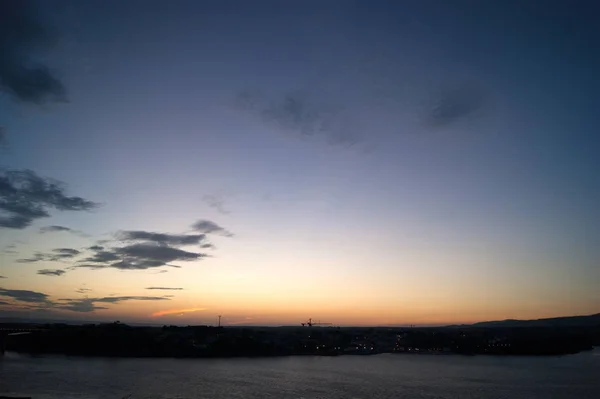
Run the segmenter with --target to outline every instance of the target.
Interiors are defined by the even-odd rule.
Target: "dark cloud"
[[[80,254],[80,251],[70,248],[58,248],[53,250],[53,253],[48,254],[46,253],[37,252],[31,257],[17,260],[18,263],[32,263],[42,261],[63,261],[71,259],[75,257]]]
[[[199,220],[191,226],[196,231],[206,234],[216,234],[225,236],[230,237],[234,235],[222,227],[211,221],[205,220]]]
[[[431,102],[427,107],[426,112],[424,116],[425,124],[431,127],[445,127],[461,119],[471,116],[482,108],[485,104],[486,94],[482,88],[476,85],[468,84],[462,84],[454,87],[446,88],[434,95]]]
[[[37,274],[41,275],[52,276],[60,276],[66,273],[66,271],[59,269],[42,269],[37,271]]]
[[[141,270],[161,267],[163,266],[180,268],[171,262],[200,260],[208,256],[206,253],[186,251],[177,247],[181,246],[198,245],[203,249],[213,249],[213,245],[207,241],[207,234],[212,233],[231,236],[229,232],[213,222],[201,220],[193,226],[201,234],[173,234],[136,230],[127,230],[116,233],[114,242],[104,241],[107,245],[95,245],[88,248],[93,253],[70,267],[70,269],[82,268],[95,269],[105,269],[110,268],[122,270]],[[162,270],[158,272],[163,274],[167,270]],[[62,251],[66,254],[71,252]]]
[[[0,276],[1,279],[5,279],[7,277],[3,276],[0,275]]]
[[[182,261],[189,260],[193,260],[206,256],[202,254],[190,252],[179,249],[166,246],[149,244],[141,243],[143,244],[135,244],[119,248],[114,251],[119,254],[120,254],[124,257],[124,261],[133,264],[139,261],[144,261],[161,262],[164,264],[178,260]]]
[[[228,214],[231,212],[225,208],[225,198],[221,195],[212,194],[208,194],[203,196],[202,200],[207,206],[216,210],[222,214]]]
[[[40,233],[55,232],[70,232],[73,230],[67,227],[54,225],[52,226],[48,226],[40,228]]]
[[[0,228],[22,229],[28,227],[34,220],[51,216],[48,210],[52,208],[61,211],[86,211],[96,208],[98,204],[79,197],[66,197],[64,185],[60,182],[38,176],[35,172],[28,170],[8,170],[0,173]]]
[[[105,303],[114,304],[126,301],[152,301],[171,300],[166,297],[144,296],[110,296],[110,297],[76,299],[59,299],[60,304],[55,306],[55,308],[60,309],[86,313],[95,311],[96,310],[108,309],[107,307],[97,306],[96,303]]]
[[[32,58],[33,53],[38,49],[49,46],[52,42],[52,35],[40,22],[34,14],[31,0],[1,0],[0,5],[0,91],[6,91],[19,101],[40,104],[50,101],[66,101],[66,90],[63,84],[45,64]]]
[[[152,242],[145,242],[119,247],[104,251],[98,251],[92,256],[86,259],[82,260],[80,264],[73,266],[76,268],[88,268],[95,269],[114,268],[124,270],[140,270],[164,266],[180,267],[169,263],[175,261],[189,261],[201,259],[209,255],[206,254],[186,251],[163,244]]]
[[[109,266],[111,267],[123,270],[143,270],[156,267],[160,267],[167,264],[163,260],[147,259],[139,259],[129,258],[132,260],[125,260],[113,263]]]
[[[0,287],[0,297],[7,297],[22,302],[33,303],[37,303],[41,304],[49,302],[47,294],[42,293],[33,291],[25,290],[15,290],[5,289]]]
[[[92,256],[82,260],[82,262],[104,263],[109,262],[118,261],[122,257],[108,250],[104,250],[104,247],[98,247],[102,249],[95,250],[96,253],[92,255]]]
[[[84,294],[89,292],[93,290],[86,288],[80,288],[75,291],[77,293]]]
[[[59,305],[55,306],[56,309],[69,310],[69,311],[85,313],[92,312],[96,310],[103,310],[108,309],[107,307],[97,306],[95,305],[93,300],[85,298],[86,299],[72,299],[64,300],[64,302]]]
[[[117,234],[118,238],[125,241],[146,241],[175,246],[180,246],[193,245],[203,243],[206,239],[206,234],[186,235],[176,235],[161,233],[142,231],[122,231]]]
[[[10,303],[3,301],[0,300],[0,305],[12,305]]]
[[[75,249],[69,248],[57,248],[59,249],[54,249],[53,251],[58,253],[62,256],[72,257],[77,255],[80,254],[80,251]]]
[[[109,265],[99,264],[101,263],[95,264],[91,263],[85,264],[87,263],[83,263],[81,264],[77,264],[67,268],[71,270],[72,270],[80,268],[86,268],[94,270],[98,270],[103,269],[110,267]]]
[[[147,287],[146,290],[183,290],[183,288],[175,287]]]

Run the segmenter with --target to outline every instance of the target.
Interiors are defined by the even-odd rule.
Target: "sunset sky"
[[[359,1],[355,0],[203,1],[0,1],[0,277],[0,317],[213,325],[220,314],[224,325],[296,325],[310,318],[339,325],[449,324],[512,318],[533,318],[600,313],[600,77],[600,3],[596,1]]]

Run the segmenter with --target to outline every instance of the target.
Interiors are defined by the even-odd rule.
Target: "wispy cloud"
[[[52,226],[48,226],[40,228],[40,233],[57,232],[70,232],[73,230],[72,229],[62,226],[54,225]]]
[[[8,277],[2,276],[0,274],[0,279],[4,279]]]
[[[211,221],[207,220],[199,220],[192,225],[193,230],[207,234],[216,234],[232,238],[233,234],[217,224]]]
[[[80,251],[72,248],[59,248],[53,249],[53,253],[47,253],[35,252],[32,257],[27,258],[17,259],[17,263],[33,263],[43,261],[54,261],[52,262],[69,260],[77,256],[81,253]]]
[[[430,103],[426,108],[424,116],[425,125],[435,128],[445,127],[458,121],[474,114],[482,108],[486,102],[486,94],[482,88],[473,84],[461,84],[445,88],[441,90],[433,95]]]
[[[32,8],[32,1],[26,0],[2,0],[0,4],[0,91],[4,91],[23,102],[39,104],[49,101],[67,101],[66,90],[63,84],[47,66],[32,57],[36,49],[49,46],[52,42],[49,30],[35,18]]]
[[[219,194],[208,194],[203,196],[202,200],[207,206],[216,210],[222,214],[231,214],[230,210],[226,209],[226,202],[224,196]]]
[[[96,302],[111,303],[115,303],[125,301],[129,301],[133,300],[138,301],[155,301],[168,300],[163,297],[149,296],[108,296],[110,297],[97,298],[93,300]]]
[[[147,287],[146,290],[183,290],[183,288],[177,287]]]
[[[0,172],[0,228],[23,229],[29,226],[33,221],[50,216],[50,209],[61,211],[86,211],[96,208],[98,204],[79,197],[70,197],[65,194],[64,183],[38,176],[35,172],[28,170],[9,170]]]
[[[8,146],[8,141],[6,133],[6,129],[4,127],[0,126],[0,149],[4,148]]]
[[[85,294],[92,291],[92,289],[84,288],[80,288],[75,291],[76,293]]]
[[[358,124],[353,115],[344,105],[327,102],[326,97],[310,91],[295,90],[278,95],[267,95],[259,91],[246,91],[239,92],[234,102],[236,108],[255,116],[265,124],[276,128],[280,131],[288,133],[298,138],[304,139],[321,137],[327,143],[335,146],[352,147],[365,140],[363,132],[359,128]]]
[[[42,269],[37,271],[37,274],[41,275],[52,276],[61,276],[66,273],[66,271],[59,269]]]
[[[40,228],[40,234],[42,234],[54,232],[65,232],[73,234],[79,236],[84,237],[88,237],[90,236],[86,234],[81,231],[73,229],[63,226],[54,225],[52,226],[48,226]]]
[[[27,258],[25,258],[17,259],[16,262],[21,263],[34,263],[36,262],[45,260],[45,255],[39,252],[35,252],[31,257]]]
[[[191,313],[201,311],[207,310],[207,308],[203,308],[197,307],[196,308],[176,309],[167,310],[161,311],[156,312],[151,314],[152,317],[160,317],[168,315],[182,315],[187,313]]]
[[[16,248],[16,244],[12,243],[14,244],[7,245],[1,252],[7,254],[14,254],[19,253],[14,249]]]

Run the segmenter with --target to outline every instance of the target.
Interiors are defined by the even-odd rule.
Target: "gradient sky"
[[[33,2],[30,8],[6,0],[1,7],[14,7],[29,23],[0,29],[0,142],[0,226],[0,315],[189,324],[213,323],[220,313],[225,324],[298,324],[310,317],[338,325],[444,324],[511,318],[536,318],[600,312],[600,153],[600,23],[600,4],[595,1],[253,1],[110,1]],[[32,182],[45,177],[62,181],[66,190],[49,202]],[[11,218],[23,214],[41,207],[51,216],[32,216],[20,227]],[[179,236],[156,236],[145,232],[195,236],[186,247]],[[40,74],[18,74],[36,64]],[[83,203],[72,207],[74,195]],[[32,170],[28,176],[13,171]]]

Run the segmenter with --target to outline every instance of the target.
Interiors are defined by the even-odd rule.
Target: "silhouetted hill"
[[[104,321],[85,319],[54,319],[38,318],[16,317],[0,317],[0,324],[20,324],[29,325],[52,324],[78,325],[101,324],[109,323],[112,321],[102,320]],[[131,322],[126,323],[133,326],[156,327],[162,326],[162,324],[154,323]]]
[[[473,327],[503,327],[507,328],[520,327],[589,327],[600,326],[600,313],[595,315],[562,317],[531,320],[513,320],[513,319],[498,321],[489,321],[472,324]]]
[[[600,345],[600,325],[557,327],[549,326],[499,327],[429,328],[329,328],[291,327],[287,328],[186,326],[139,327],[116,322],[111,323],[80,325],[58,324],[45,324],[27,334],[10,335],[0,332],[1,348],[12,351],[35,354],[52,353],[76,356],[131,357],[237,357],[306,355],[317,356],[360,355],[382,353],[425,354],[451,353],[473,355],[558,355],[571,354],[592,349],[594,345]],[[4,331],[20,327],[0,324],[0,328]]]

